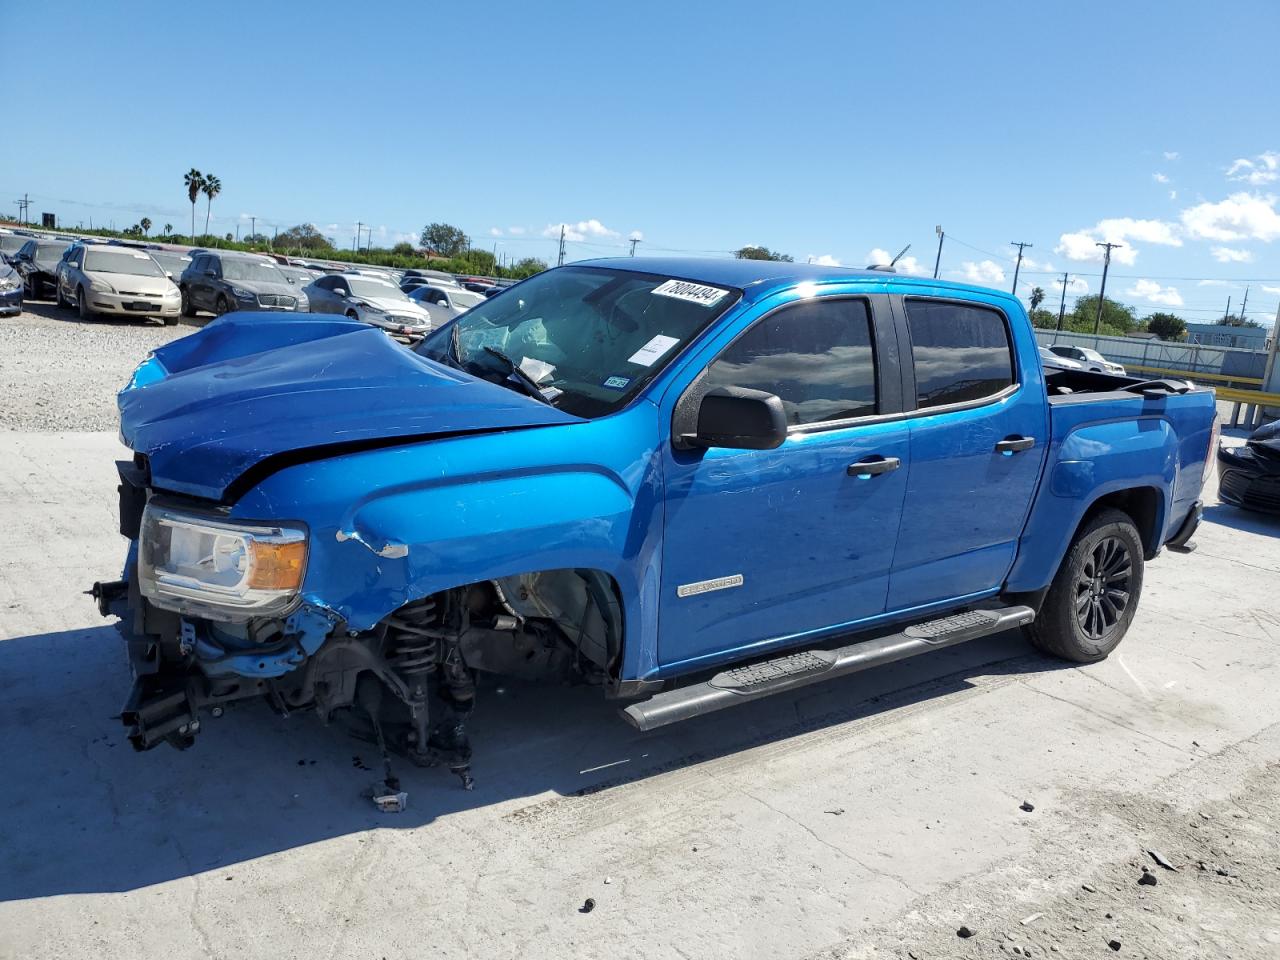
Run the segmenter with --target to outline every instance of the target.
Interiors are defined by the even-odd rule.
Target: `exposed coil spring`
[[[435,598],[425,598],[406,605],[387,618],[388,634],[391,644],[387,659],[400,675],[410,679],[428,674],[439,664],[440,641],[447,635],[438,625],[436,610],[437,604]]]

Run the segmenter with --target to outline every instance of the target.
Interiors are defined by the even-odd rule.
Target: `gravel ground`
[[[0,429],[24,432],[63,431],[116,431],[118,427],[115,393],[125,384],[135,367],[152,349],[193,331],[186,325],[166,327],[153,320],[101,320],[83,324],[71,310],[59,310],[51,303],[34,302],[17,318],[0,318]]]

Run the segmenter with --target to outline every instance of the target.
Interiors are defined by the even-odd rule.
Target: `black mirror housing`
[[[778,448],[785,440],[787,435],[786,415],[781,400],[775,395],[763,391],[731,386],[714,388],[702,395],[698,408],[695,434],[680,437],[684,444],[691,447],[765,450]]]

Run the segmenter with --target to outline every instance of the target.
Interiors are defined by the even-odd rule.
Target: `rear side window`
[[[909,298],[904,302],[912,344],[918,407],[925,408],[984,399],[999,393],[1014,383],[1011,345],[1007,325],[998,311],[970,304]]]
[[[870,310],[865,299],[821,299],[789,305],[761,319],[729,346],[709,368],[703,382],[709,387],[732,386],[761,390],[781,398],[789,425],[803,425],[870,415],[877,412],[877,391]]]

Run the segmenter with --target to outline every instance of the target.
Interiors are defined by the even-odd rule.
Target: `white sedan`
[[[1085,369],[1095,372],[1099,372],[1123,376],[1127,374],[1123,365],[1108,360],[1095,350],[1068,344],[1054,344],[1048,348],[1051,352],[1059,357],[1077,362]]]

